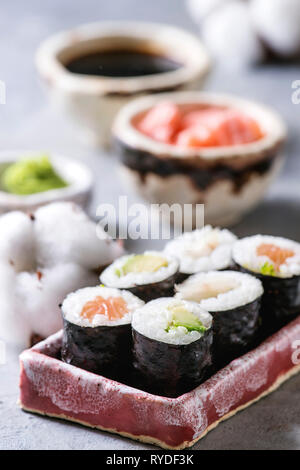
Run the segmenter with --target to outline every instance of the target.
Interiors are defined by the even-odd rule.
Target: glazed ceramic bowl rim
[[[131,101],[120,110],[115,120],[112,132],[114,138],[134,149],[138,149],[165,158],[199,158],[209,160],[219,158],[245,157],[261,153],[283,142],[287,135],[286,127],[282,119],[277,112],[263,104],[236,96],[228,94],[192,91],[183,92],[163,93],[152,96],[137,98]],[[134,127],[131,120],[140,113],[149,109],[158,103],[164,101],[171,101],[177,104],[204,104],[234,107],[246,113],[258,121],[266,131],[266,135],[257,141],[250,143],[232,146],[189,149],[159,142],[143,134]]]
[[[62,177],[67,179],[70,184],[66,187],[28,195],[17,195],[6,192],[0,189],[0,205],[15,206],[22,208],[49,203],[54,201],[73,197],[80,193],[91,191],[93,181],[92,174],[88,167],[77,161],[60,155],[54,152],[46,152],[50,154],[51,161]],[[31,150],[9,150],[0,152],[0,166],[14,162],[23,157],[33,157],[41,154],[41,151]]]
[[[36,55],[36,65],[42,77],[51,84],[70,92],[79,92],[87,95],[92,94],[132,94],[154,90],[161,90],[179,86],[197,78],[205,76],[210,68],[210,60],[205,48],[197,36],[183,29],[165,24],[141,22],[117,22],[101,22],[85,24],[70,30],[58,33],[45,40],[38,49]],[[173,71],[139,77],[119,78],[76,74],[68,71],[59,57],[64,51],[77,49],[90,42],[103,40],[111,37],[125,37],[131,40],[143,40],[152,41],[166,50],[172,50],[175,55],[180,53],[183,66]]]

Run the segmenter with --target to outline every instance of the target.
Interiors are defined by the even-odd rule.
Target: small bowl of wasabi
[[[46,152],[30,151],[9,151],[0,153],[0,213],[4,213],[12,210],[31,211],[43,205],[57,201],[72,201],[84,208],[88,203],[91,195],[93,181],[91,171],[85,166],[78,162],[56,154],[51,154]]]

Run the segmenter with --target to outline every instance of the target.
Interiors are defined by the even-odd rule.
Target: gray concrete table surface
[[[101,20],[142,20],[163,22],[177,25],[196,32],[197,28],[186,13],[183,0],[153,0],[149,2],[138,0],[114,0],[110,2],[91,0],[76,2],[69,0],[49,0],[42,2],[35,0],[13,0],[2,5],[0,19],[0,80],[6,81],[7,93],[7,105],[0,105],[0,150],[12,149],[43,149],[73,157],[87,163],[95,174],[95,189],[90,211],[93,216],[98,203],[109,202],[117,205],[119,195],[126,193],[117,175],[117,165],[113,155],[82,146],[68,122],[51,107],[39,83],[33,61],[34,52],[42,39],[55,32],[82,23]],[[300,240],[300,186],[299,182],[300,168],[300,139],[299,126],[300,106],[293,105],[291,99],[291,82],[300,78],[299,66],[294,64],[283,66],[269,64],[242,72],[216,68],[207,85],[208,89],[235,93],[259,100],[273,106],[283,115],[289,126],[288,159],[281,176],[268,193],[262,204],[233,229],[239,235],[258,233],[270,233]],[[16,404],[18,393],[18,351],[9,346],[6,366],[0,366],[0,449],[148,449],[152,447],[119,437],[68,423],[27,414],[20,411]],[[273,394],[222,424],[193,447],[198,450],[215,449],[300,449],[300,376],[292,379]],[[138,252],[146,247],[160,246],[160,242],[136,242],[134,249]],[[135,196],[129,193],[129,201],[135,201]],[[128,247],[132,249],[132,242]]]

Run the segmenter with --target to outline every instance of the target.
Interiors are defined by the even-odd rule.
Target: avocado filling
[[[68,185],[56,172],[52,165],[48,156],[46,155],[42,155],[32,159],[23,159],[7,167],[1,177],[1,185],[7,192],[18,195],[29,195],[55,189],[59,189],[68,186]]]
[[[168,261],[164,258],[159,256],[153,255],[148,255],[135,255],[129,258],[123,266],[122,268],[115,270],[115,274],[119,277],[124,276],[130,273],[155,272],[162,268],[168,266]]]
[[[267,262],[266,261],[260,269],[260,273],[264,275],[271,276],[276,276],[276,270],[272,264]]]
[[[203,334],[207,329],[203,324],[197,317],[197,316],[188,311],[184,306],[179,305],[173,306],[168,309],[172,314],[172,319],[166,329],[167,332],[171,331],[176,328],[180,327],[184,327],[189,331],[197,331]]]

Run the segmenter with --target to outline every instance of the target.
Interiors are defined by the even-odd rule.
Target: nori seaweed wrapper
[[[240,271],[250,274],[261,280],[264,288],[264,293],[262,297],[262,305],[261,312],[263,323],[263,327],[265,330],[265,337],[272,333],[273,333],[297,317],[300,313],[300,276],[295,276],[288,278],[282,278],[260,274],[237,265]]]
[[[215,369],[223,367],[234,359],[244,354],[254,346],[259,336],[259,328],[261,323],[260,314],[261,296],[254,301],[245,305],[233,309],[217,312],[210,312],[213,317],[214,342],[213,346],[214,354],[214,365]]]
[[[82,327],[70,322],[63,317],[63,340],[61,353],[61,357],[64,362],[71,364],[85,370],[110,378],[120,380],[127,377],[131,362],[131,353],[132,343],[131,324],[111,326]]]
[[[169,397],[177,397],[195,388],[207,378],[212,366],[212,355],[213,333],[212,327],[206,331],[200,339],[187,345],[175,345],[151,339],[139,333],[133,327],[133,365],[137,382],[136,386],[148,392],[162,396]]]
[[[158,282],[141,285],[137,285],[133,287],[123,288],[123,290],[127,290],[135,295],[145,302],[148,302],[155,299],[163,297],[170,297],[174,296],[175,291],[174,290],[178,277],[178,272],[174,273],[174,274],[163,280]]]
[[[192,273],[193,274],[182,273],[184,272],[179,272],[176,279],[176,283],[179,284],[183,283],[186,280],[191,276],[194,274]]]

